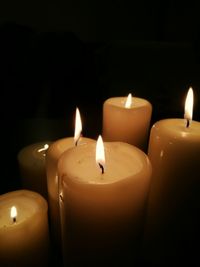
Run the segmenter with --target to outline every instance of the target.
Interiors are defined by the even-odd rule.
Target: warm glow
[[[38,152],[41,152],[46,150],[50,147],[49,146],[48,144],[45,144],[43,148],[39,149],[38,148]]]
[[[74,140],[74,141],[76,145],[81,135],[82,129],[82,124],[79,110],[80,109],[76,108],[76,112],[75,125]]]
[[[190,87],[188,91],[185,103],[185,109],[184,118],[188,120],[188,121],[191,120],[192,120],[193,110],[193,91],[191,87]]]
[[[13,220],[16,219],[17,215],[17,210],[15,206],[14,205],[11,209],[10,215]]]
[[[130,92],[126,100],[125,104],[125,108],[130,108],[132,104],[132,95]]]
[[[105,154],[103,141],[101,136],[101,134],[98,138],[96,146],[96,162],[100,167],[102,169],[102,173],[104,172],[105,166]]]

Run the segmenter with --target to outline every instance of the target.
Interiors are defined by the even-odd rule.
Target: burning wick
[[[17,210],[15,206],[14,205],[11,209],[11,214],[10,212],[11,216],[11,217],[13,221],[13,223],[16,223]]]
[[[132,95],[130,92],[126,100],[125,104],[125,108],[131,108],[132,102]]]
[[[188,128],[190,124],[190,120],[188,119],[186,119],[186,128]]]
[[[103,173],[104,175],[105,169],[105,154],[103,141],[101,136],[99,136],[97,141],[96,148],[96,162],[99,167],[100,167],[102,175]]]
[[[78,138],[75,142],[75,146],[77,146],[80,139],[82,135],[80,134]]]
[[[81,137],[82,128],[82,124],[79,110],[80,109],[76,108],[76,112],[75,125],[74,140],[75,146],[77,146],[79,141]]]
[[[101,168],[101,171],[103,175],[104,173],[104,168],[102,164],[100,163],[98,163],[100,168]]]
[[[190,125],[191,119],[192,121],[193,109],[193,100],[194,96],[193,95],[193,91],[191,87],[190,87],[188,91],[185,103],[185,110],[184,117],[186,120],[186,127],[187,129]]]

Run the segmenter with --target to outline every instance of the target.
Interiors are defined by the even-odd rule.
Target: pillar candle
[[[119,141],[126,142],[130,144],[134,145],[144,150],[146,149],[148,139],[150,120],[151,120],[152,106],[147,100],[129,95],[128,98],[124,97],[115,97],[107,99],[104,103],[103,108],[103,137],[105,141]]]
[[[27,146],[20,150],[18,154],[18,161],[21,179],[22,185],[23,188],[38,192],[46,198],[47,198],[47,182],[46,171],[45,162],[46,152],[51,142],[47,141],[43,142],[40,142],[33,144]]]
[[[200,191],[200,176],[199,172],[200,158],[200,122],[190,120],[192,116],[188,112],[190,108],[186,108],[185,115],[185,119],[167,119],[156,122],[151,129],[148,153],[153,168],[152,181],[148,206],[147,220],[145,229],[144,248],[145,258],[155,264],[162,264],[168,266],[171,262],[180,264],[185,262],[189,266],[193,260],[197,259],[195,247],[192,245],[196,239],[199,243],[199,229]]]
[[[19,190],[0,195],[0,266],[5,267],[25,267],[29,266],[33,267],[38,266],[48,266],[49,233],[48,232],[47,201],[39,194],[35,192],[27,190]]]
[[[135,147],[126,143],[118,142],[105,143],[105,164],[100,160],[95,161],[95,151],[96,147],[94,143],[86,144],[67,151],[60,158],[58,164],[58,169],[60,185],[60,194],[63,196],[60,202],[62,226],[63,253],[66,266],[77,266],[85,264],[88,266],[104,266],[110,262],[118,264],[121,259],[123,259],[123,264],[129,260],[128,256],[131,248],[131,256],[136,253],[143,223],[143,214],[148,191],[151,173],[151,165],[146,155],[142,151]]]
[[[93,140],[88,138],[82,137],[80,137],[81,132],[82,128],[79,110],[77,108],[76,113],[76,124],[74,137],[75,138],[71,137],[60,139],[52,143],[49,148],[47,152],[46,159],[47,184],[48,190],[48,196],[50,213],[51,223],[52,232],[57,243],[60,243],[60,216],[59,207],[58,184],[57,167],[57,163],[59,158],[62,154],[62,153],[68,149],[77,145],[78,146],[84,144],[84,143],[93,142]]]

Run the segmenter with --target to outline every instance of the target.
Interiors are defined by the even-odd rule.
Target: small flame
[[[10,215],[14,222],[16,220],[17,214],[17,210],[15,206],[12,206],[11,208]]]
[[[76,108],[76,112],[75,125],[74,140],[74,141],[76,145],[81,135],[82,129],[82,125],[80,113],[78,108]]]
[[[125,108],[130,108],[132,104],[132,95],[130,92],[129,95],[127,97],[125,104]]]
[[[185,110],[184,117],[188,122],[188,124],[191,119],[192,121],[193,109],[193,91],[191,87],[190,87],[188,91],[185,103]]]
[[[50,147],[49,146],[48,144],[45,144],[43,148],[39,149],[38,148],[38,152],[41,152],[46,150]]]
[[[103,141],[101,135],[99,135],[96,146],[96,162],[100,167],[102,169],[102,173],[104,173],[105,165],[105,153]]]

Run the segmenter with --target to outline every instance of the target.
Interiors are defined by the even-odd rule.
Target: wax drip
[[[64,200],[62,194],[60,194],[59,197],[60,197],[60,201],[64,202]]]

